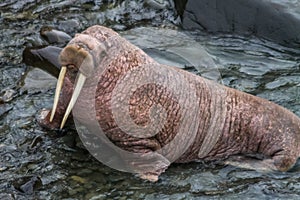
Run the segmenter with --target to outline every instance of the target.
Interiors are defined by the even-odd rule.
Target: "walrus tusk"
[[[50,118],[50,122],[52,122],[55,114],[59,99],[60,94],[64,79],[67,69],[67,67],[66,66],[62,66],[59,76],[56,87],[55,95],[54,100],[53,106]]]
[[[64,115],[64,117],[61,123],[60,129],[62,129],[63,128],[68,117],[76,102],[78,98],[84,84],[86,79],[86,76],[81,73],[79,73],[78,79],[72,96],[66,111]]]

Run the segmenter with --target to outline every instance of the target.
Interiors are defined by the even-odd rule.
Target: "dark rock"
[[[188,0],[174,0],[176,11],[177,9],[177,14],[181,16],[183,15],[185,8],[186,4]]]
[[[0,119],[4,114],[8,113],[11,109],[12,110],[13,107],[6,104],[0,104]]]
[[[27,93],[32,94],[53,89],[56,85],[57,79],[52,76],[48,73],[40,69],[36,68],[29,70],[24,78],[24,83],[21,89],[22,93],[23,91],[27,91]]]
[[[65,44],[71,40],[72,38],[71,36],[66,33],[62,31],[56,30],[51,27],[46,26],[41,28],[40,33],[41,37],[43,38],[51,44]]]
[[[30,195],[34,193],[34,191],[35,191],[42,186],[42,183],[40,178],[36,176],[26,176],[28,177],[23,177],[19,179],[16,179],[12,184],[16,190],[17,190],[25,194],[29,194]]]
[[[25,193],[26,194],[33,194],[34,190],[39,186],[41,185],[41,181],[38,177],[34,177],[29,180],[31,181],[29,181],[24,184],[20,186],[21,191]]]
[[[191,63],[181,56],[174,53],[173,52],[165,51],[153,48],[146,48],[148,49],[143,49],[147,54],[158,62],[162,64],[172,66],[176,66],[180,68],[186,69],[186,68],[191,66],[193,70],[194,68]]]
[[[0,194],[0,199],[7,200],[15,200],[14,196],[11,194]]]
[[[280,44],[292,47],[300,47],[300,4],[294,1],[288,0],[283,1],[273,0],[188,0],[186,5],[177,0],[175,2],[178,13],[182,15],[182,24],[185,29],[198,29],[214,33],[242,34],[243,35],[254,35],[266,39],[274,41]]]
[[[43,46],[41,47],[37,47],[31,48],[27,47],[23,52],[23,62],[27,65],[40,68],[45,71],[49,73],[55,77],[58,77],[60,69],[60,65],[58,59],[58,57],[62,49],[58,47],[52,46]]]

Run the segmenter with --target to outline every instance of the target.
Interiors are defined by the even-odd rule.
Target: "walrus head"
[[[54,118],[58,104],[60,95],[63,85],[65,79],[67,78],[71,80],[74,84],[74,89],[69,103],[64,114],[60,127],[61,130],[63,128],[70,113],[73,108],[87,78],[93,76],[98,65],[103,57],[106,53],[106,47],[104,44],[108,38],[118,35],[118,34],[110,29],[100,26],[93,26],[80,34],[76,34],[74,38],[69,43],[62,51],[59,57],[59,61],[62,67],[61,68],[57,83],[52,111],[51,110],[50,122],[52,122]]]

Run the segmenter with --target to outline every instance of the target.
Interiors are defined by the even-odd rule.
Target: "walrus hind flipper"
[[[253,170],[264,173],[268,173],[277,171],[281,171],[274,163],[274,158],[270,158],[264,159],[261,160],[256,158],[244,156],[239,156],[232,156],[227,160],[223,164],[235,166],[241,168]]]

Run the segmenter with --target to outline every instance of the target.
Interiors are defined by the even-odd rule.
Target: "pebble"
[[[169,7],[170,5],[168,1],[166,0],[146,0],[145,3],[150,6],[156,9],[165,9]]]
[[[16,91],[12,89],[8,89],[3,91],[3,95],[0,97],[0,101],[6,103],[10,102],[15,97],[16,93]]]
[[[74,175],[70,177],[72,178],[70,179],[74,179],[73,180],[82,184],[84,184],[88,181],[87,180],[81,177]]]

